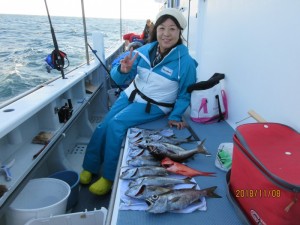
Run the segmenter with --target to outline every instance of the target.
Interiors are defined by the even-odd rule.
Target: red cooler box
[[[300,191],[300,134],[293,129],[285,125],[276,123],[255,123],[251,124],[245,124],[237,127],[234,137],[234,145],[232,166],[228,180],[229,189],[228,190],[229,196],[232,201],[247,219],[250,224],[269,225],[300,225]]]

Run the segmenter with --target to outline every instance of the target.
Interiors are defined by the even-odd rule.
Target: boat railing
[[[55,77],[27,91],[23,92],[23,93],[4,102],[0,104],[0,110],[5,107],[12,103],[17,101],[22,98],[34,92],[39,89],[44,87],[61,78],[61,76],[59,75]],[[106,59],[106,65],[110,66],[112,62],[115,57],[123,52],[125,47],[125,43],[120,43],[120,45],[116,47],[112,48],[109,49],[109,55]],[[69,71],[66,72],[66,76],[76,70],[87,65],[88,63],[86,62],[87,63],[83,63],[76,67],[75,67]],[[89,63],[90,63],[96,59],[93,56],[89,61]]]
[[[30,179],[35,176],[40,166],[49,161],[49,157],[55,152],[64,152],[71,143],[70,137],[82,136],[88,138],[92,131],[92,125],[95,120],[99,121],[109,108],[107,90],[110,89],[107,72],[97,60],[93,59],[89,65],[83,64],[68,73],[67,79],[63,79],[59,76],[27,92],[2,106],[0,110],[1,123],[0,130],[0,141],[1,163],[6,164],[13,160],[16,161],[11,168],[12,179],[8,182],[4,176],[0,176],[0,183],[6,185],[8,190],[0,199],[0,219],[6,209],[28,181]],[[59,121],[58,111],[70,100],[72,103],[72,115],[67,121]],[[106,58],[106,64],[111,63],[124,49],[124,43],[120,43]],[[42,132],[51,133],[52,136],[48,142],[43,144],[36,144],[31,141]]]

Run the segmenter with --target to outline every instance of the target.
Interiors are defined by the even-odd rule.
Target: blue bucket
[[[77,172],[69,170],[65,170],[63,171],[57,172],[48,177],[53,178],[54,178],[62,180],[69,184],[71,191],[69,198],[68,199],[66,211],[67,209],[67,211],[74,207],[78,201],[79,195],[79,176]]]

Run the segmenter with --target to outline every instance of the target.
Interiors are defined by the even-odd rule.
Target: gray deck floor
[[[239,217],[226,195],[227,190],[226,173],[215,167],[215,158],[218,146],[222,143],[227,142],[232,142],[234,131],[226,122],[214,123],[205,125],[193,122],[187,115],[186,117],[186,121],[197,137],[201,140],[206,139],[205,148],[213,155],[209,157],[202,155],[196,155],[193,159],[188,162],[188,166],[204,171],[216,172],[216,177],[196,177],[195,179],[200,187],[204,188],[212,186],[217,186],[216,193],[223,197],[220,199],[212,199],[206,198],[207,206],[207,211],[203,212],[199,211],[187,214],[166,213],[162,214],[153,214],[142,211],[125,211],[119,210],[117,217],[117,225],[145,225],[149,224],[162,225],[168,224],[177,225],[198,225],[202,224],[207,225],[240,225],[244,223]],[[80,190],[79,202],[74,206],[71,212],[81,212],[89,209],[89,211],[103,207],[107,208],[109,211],[113,210],[110,206],[111,193],[104,196],[95,196],[88,191],[88,185],[81,185]],[[148,124],[146,124],[139,127],[150,129],[160,129],[168,127],[166,118],[162,119]],[[191,133],[186,129],[179,131],[175,129],[174,131],[180,136],[185,136]],[[94,182],[97,178],[99,177],[94,177]]]
[[[222,171],[215,166],[215,158],[218,147],[221,143],[228,142],[233,142],[232,138],[235,131],[225,122],[204,125],[191,121],[187,115],[186,121],[196,134],[200,140],[206,139],[205,145],[206,149],[213,155],[210,158],[202,155],[198,155],[192,160],[188,162],[188,166],[204,171],[216,172],[216,177],[196,177],[195,179],[200,187],[204,188],[213,186],[217,186],[216,193],[223,197],[220,199],[212,199],[206,198],[207,206],[207,211],[203,212],[199,211],[187,214],[168,213],[160,214],[153,214],[142,211],[125,211],[119,210],[117,217],[117,225],[145,225],[149,224],[162,225],[166,224],[179,225],[198,225],[202,224],[209,225],[240,225],[244,223],[238,216],[232,205],[226,195],[227,190],[226,173]],[[165,117],[164,119],[142,126],[142,128],[155,129],[165,128],[167,125],[167,121]],[[188,132],[186,129],[177,132]],[[111,211],[112,207],[108,209]]]
[[[101,209],[101,207],[105,207],[107,210],[109,205],[111,194],[110,192],[109,194],[102,196],[96,196],[89,192],[88,187],[90,186],[86,185],[81,185],[80,187],[80,191],[79,198],[77,204],[71,209],[72,213],[77,212],[82,212],[88,210],[88,211],[92,211],[95,209]],[[93,180],[95,181],[98,179],[96,178]]]

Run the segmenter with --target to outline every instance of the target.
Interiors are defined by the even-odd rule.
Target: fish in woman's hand
[[[194,188],[173,190],[164,194],[158,195],[154,195],[146,199],[146,204],[147,202],[148,207],[147,211],[153,213],[162,213],[177,210],[183,209],[187,207],[193,203],[199,201],[201,197],[220,198],[222,197],[218,195],[213,191],[218,187],[214,186],[209,188],[198,190]]]

